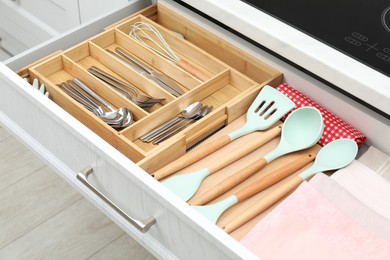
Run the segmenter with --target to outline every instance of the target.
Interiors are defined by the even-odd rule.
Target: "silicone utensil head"
[[[165,180],[161,182],[164,186],[171,190],[174,193],[181,199],[185,201],[189,200],[195,193],[203,180],[203,179],[209,175],[209,172],[207,168],[205,168],[189,174],[184,174],[172,177]]]
[[[216,223],[221,214],[227,209],[234,205],[238,202],[237,197],[233,195],[217,203],[211,205],[203,206],[192,206],[192,207],[203,215],[213,223]]]
[[[246,115],[246,124],[239,129],[229,134],[230,140],[234,140],[242,136],[255,131],[267,129],[277,122],[281,118],[295,107],[295,103],[286,96],[273,87],[266,85],[262,89],[249,108]]]
[[[287,143],[291,146],[302,149],[310,147],[314,145],[321,138],[323,131],[324,126],[322,117],[320,111],[312,107],[304,107],[296,110],[287,118],[284,124],[282,132],[282,137],[283,141]]]
[[[269,162],[278,157],[284,154],[308,148],[314,145],[321,138],[323,131],[324,125],[322,117],[320,112],[316,108],[310,107],[304,107],[296,110],[289,115],[285,121],[282,129],[282,133],[280,141],[278,147],[268,154],[263,157]]]
[[[300,174],[302,179],[306,179],[316,173],[324,171],[339,169],[344,167],[351,163],[356,156],[358,151],[358,147],[355,141],[348,139],[339,139],[329,143],[322,148],[317,155],[314,164],[309,168]]]

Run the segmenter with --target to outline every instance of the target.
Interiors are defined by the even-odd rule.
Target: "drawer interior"
[[[99,34],[63,51],[58,52],[20,71],[19,74],[32,80],[36,78],[45,85],[50,94],[50,99],[76,118],[146,171],[151,173],[183,155],[191,148],[215,132],[214,138],[237,127],[244,122],[247,109],[264,85],[276,86],[282,79],[282,73],[263,62],[252,57],[230,44],[164,7],[159,5],[154,5],[107,28]],[[126,107],[131,111],[134,121],[129,126],[114,129],[67,94],[59,84],[74,79],[78,79],[104,98],[115,108]],[[186,61],[207,77],[201,79],[196,75],[176,65],[133,39],[129,35],[132,25],[138,22],[146,22],[156,27],[161,33],[179,58]],[[184,108],[197,101],[205,105],[214,107],[212,111],[202,118],[191,123],[160,144],[147,143],[142,141],[140,137],[167,121],[180,115]],[[144,109],[128,98],[119,93],[110,85],[94,76],[88,70],[93,66],[134,87],[139,93],[165,99],[149,109]],[[167,76],[183,90],[183,95],[176,96],[160,85],[135,69],[123,60],[112,55],[109,51],[114,52],[118,47],[154,70]],[[223,214],[222,221],[236,214],[254,200],[260,197],[256,197]],[[227,174],[222,171],[207,179],[202,189],[211,187]],[[256,152],[253,156],[263,155],[277,145],[278,137]],[[284,164],[303,155],[299,153],[286,157]],[[244,226],[234,237],[239,238],[250,226]],[[251,139],[243,139],[238,145],[243,145]],[[268,171],[278,166],[277,161]],[[239,165],[248,162],[240,160]],[[233,173],[235,165],[228,173]],[[191,170],[191,167],[178,173]],[[207,163],[207,159],[198,163]],[[179,34],[184,35],[184,40]],[[314,151],[319,147],[313,147]]]

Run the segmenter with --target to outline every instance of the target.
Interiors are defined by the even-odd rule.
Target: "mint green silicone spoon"
[[[215,189],[226,189],[226,187],[232,188],[266,166],[271,161],[285,154],[300,150],[302,150],[312,146],[319,140],[322,135],[323,129],[323,122],[321,114],[317,109],[310,107],[306,107],[295,110],[288,116],[283,126],[281,138],[279,145],[272,151],[259,160],[246,167],[216,186]],[[183,200],[187,201],[194,195],[204,178],[211,174],[210,173],[207,168],[192,173],[175,176],[161,183],[172,191]]]
[[[284,184],[250,206],[237,217],[222,227],[225,231],[229,233],[246,223],[258,215],[281,199],[305,180],[317,173],[320,172],[338,169],[346,166],[351,163],[357,154],[358,148],[356,142],[350,139],[340,139],[331,142],[323,147],[318,153],[312,166],[294,177]],[[231,196],[227,199],[210,206],[202,207],[205,209],[198,209],[201,213],[214,222],[217,220],[216,212],[212,212],[211,207],[220,203],[221,205],[217,206],[216,209],[223,212],[222,204],[226,204],[230,203],[232,206],[232,200],[233,202],[235,197]]]

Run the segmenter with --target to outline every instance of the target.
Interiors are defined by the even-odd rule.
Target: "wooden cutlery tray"
[[[186,153],[187,150],[212,133],[219,130],[212,138],[216,138],[235,129],[244,124],[246,111],[263,86],[267,84],[276,87],[282,80],[282,73],[260,61],[163,6],[157,4],[112,25],[99,34],[66,50],[55,53],[19,71],[20,76],[32,79],[36,78],[45,85],[50,94],[50,99],[56,103],[100,136],[147,172],[151,173]],[[114,107],[128,107],[134,116],[134,122],[129,126],[119,130],[112,128],[61,90],[57,85],[74,77],[78,78],[97,93],[104,97]],[[208,80],[202,81],[138,43],[128,36],[131,25],[138,21],[143,21],[155,25],[178,55],[208,76]],[[187,106],[196,101],[215,107],[213,111],[205,117],[187,127],[164,142],[158,145],[142,142],[139,137],[168,120],[178,115]],[[144,62],[155,70],[161,72],[175,80],[186,92],[177,98],[130,67],[125,63],[109,54],[106,49],[113,50],[120,47]],[[156,98],[166,99],[149,110],[144,110],[118,93],[105,83],[91,75],[87,70],[90,66],[95,66],[134,86],[141,92]],[[268,143],[236,162],[206,178],[195,196],[202,193],[223,179],[275,148],[280,138],[275,138]],[[261,138],[262,132],[256,132],[241,138],[196,163],[175,174],[180,174],[204,167],[209,162],[219,158],[250,142],[254,138]],[[260,173],[266,174],[303,156],[313,156],[320,149],[318,145],[307,150],[294,153],[275,160]],[[217,223],[222,223],[239,214],[249,205],[280,184],[277,184],[247,200],[232,207],[223,214]],[[238,240],[263,216],[262,214],[231,234]],[[238,189],[258,178],[259,174],[255,175],[217,200],[228,196]],[[177,36],[175,32],[182,34],[184,39]]]
[[[156,169],[184,154],[186,150],[216,130],[228,124],[244,114],[255,96],[265,84],[274,86],[281,82],[282,74],[266,64],[254,59],[228,43],[206,31],[182,17],[159,5],[154,5],[111,26],[101,33],[64,51],[55,54],[28,67],[28,75],[31,79],[36,78],[45,85],[50,94],[52,100],[137,164],[147,171]],[[118,130],[111,127],[66,94],[56,85],[75,77],[78,78],[94,91],[104,97],[115,108],[128,107],[134,116],[134,122],[129,126]],[[132,24],[139,21],[147,22],[154,25],[162,34],[177,55],[207,75],[208,79],[204,81],[200,80],[134,40],[128,35]],[[213,107],[213,111],[205,117],[187,127],[164,142],[158,145],[142,142],[139,137],[168,120],[178,115],[186,106],[197,101]],[[156,98],[166,99],[149,110],[144,110],[112,89],[109,85],[98,79],[86,70],[92,65],[137,88],[140,92]],[[176,97],[149,79],[133,69],[121,60],[109,54],[106,50],[114,51],[115,47],[120,47],[155,70],[169,76],[186,92],[182,96]],[[204,39],[205,43],[199,46],[199,39]],[[175,32],[184,35],[185,40],[178,36]],[[26,73],[25,69],[20,73]]]

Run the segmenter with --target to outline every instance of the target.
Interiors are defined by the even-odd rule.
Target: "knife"
[[[111,54],[122,60],[138,72],[152,80],[160,86],[176,97],[177,97],[185,93],[179,85],[171,79],[165,75],[154,71],[133,57],[121,48],[116,48],[116,53],[110,50],[106,50]]]

